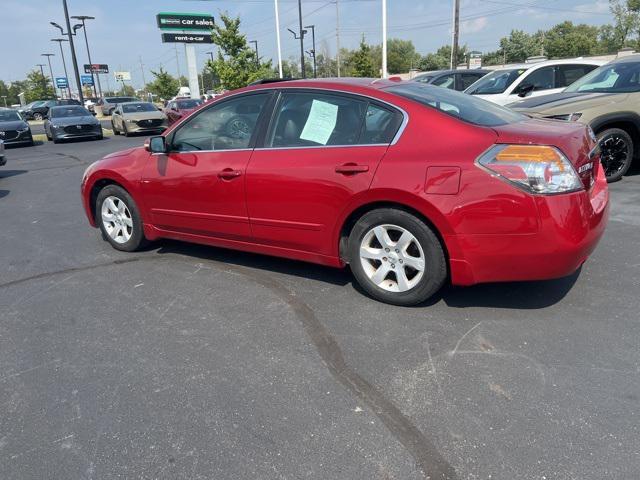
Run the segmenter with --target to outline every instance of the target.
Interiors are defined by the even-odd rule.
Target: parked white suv
[[[566,87],[594,69],[606,63],[605,61],[577,58],[579,59],[554,60],[508,66],[495,70],[477,81],[467,88],[465,92],[501,105],[506,105],[522,98],[544,95],[560,92]]]

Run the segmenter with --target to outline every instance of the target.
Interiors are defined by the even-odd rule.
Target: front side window
[[[507,69],[497,70],[485,76],[469,88],[465,93],[478,95],[485,94],[501,94],[518,78],[528,70],[525,68],[519,68],[515,69]]]
[[[448,74],[450,75],[445,75],[436,79],[431,83],[434,85],[446,88],[453,89],[454,87],[454,78],[455,78],[453,74]]]
[[[260,115],[271,93],[259,93],[229,99],[213,105],[192,118],[175,133],[171,142],[171,149],[175,151],[195,151],[204,150],[211,151],[249,148]]]
[[[326,94],[322,93],[296,93],[288,92],[282,94],[277,110],[275,120],[266,144],[269,147],[293,147],[347,145],[353,145],[358,143],[364,120],[368,102],[348,96]]]
[[[522,79],[521,85],[529,84],[534,86],[533,91],[547,90],[554,88],[554,67],[550,66],[541,68],[534,71],[529,75],[525,78]]]

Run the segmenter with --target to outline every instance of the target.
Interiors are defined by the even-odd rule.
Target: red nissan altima
[[[574,123],[531,119],[507,109],[461,93],[424,84],[384,80],[342,79],[266,83],[234,91],[210,102],[144,146],[112,154],[88,167],[82,182],[82,199],[90,224],[98,227],[114,248],[133,252],[146,241],[169,238],[308,261],[336,267],[348,264],[359,285],[375,299],[398,305],[416,305],[433,295],[448,281],[457,286],[487,282],[551,279],[573,274],[593,251],[603,233],[608,219],[608,190],[592,131],[586,126]]]

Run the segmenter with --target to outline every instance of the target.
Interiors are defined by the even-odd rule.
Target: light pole
[[[382,63],[382,78],[388,78],[387,65],[387,0],[382,0]]]
[[[67,35],[70,46],[74,70],[74,74],[77,86],[79,99],[81,104],[84,105],[84,96],[82,90],[82,86],[79,73],[77,59],[74,45],[73,38],[79,28],[82,28],[82,24],[77,24],[73,26],[73,32],[70,22],[70,18],[68,12],[67,0],[62,0],[66,24],[67,32],[65,33],[62,27],[54,22],[50,22],[50,24],[59,29],[62,35]]]
[[[313,59],[313,74],[315,79],[317,76],[316,56],[315,35],[315,25],[304,26],[305,29],[311,29],[312,35],[312,43],[313,47],[311,51],[308,52]]]
[[[248,43],[250,43],[254,44],[255,48],[256,58],[256,66],[259,67],[259,59],[258,48],[258,44],[257,40],[253,40]]]
[[[207,51],[209,52],[204,52],[209,55],[210,55],[211,61],[213,64],[214,60],[214,52],[212,51]]]
[[[65,77],[67,81],[67,85],[68,95],[70,99],[71,97],[71,93],[70,84],[67,71],[66,63],[62,46],[62,42],[66,42],[67,40],[63,38],[58,38],[56,39],[51,39],[51,41],[56,42],[59,44],[60,50],[61,55],[64,69]]]
[[[274,0],[275,13],[276,25],[276,30],[277,50],[278,58],[279,78],[283,78],[282,54],[281,49],[280,26],[279,15],[278,0]]]
[[[43,56],[47,57],[49,67],[50,71],[50,75],[52,84],[52,88],[54,93],[54,97],[58,98],[57,97],[57,93],[56,91],[55,80],[53,74],[50,57],[55,55],[51,53],[40,54]]]
[[[90,72],[92,80],[95,97],[102,96],[102,92],[99,78],[99,74],[96,74],[98,86],[96,88],[96,79],[94,78],[93,65],[91,57],[87,34],[86,20],[92,20],[96,18],[92,16],[87,16],[82,15],[78,16],[72,16],[71,18],[81,21],[84,32],[85,41],[90,68]],[[98,91],[100,92],[98,96]]]
[[[306,78],[305,64],[304,51],[304,46],[303,42],[304,36],[307,32],[307,31],[301,28],[300,32],[300,36],[294,31],[288,28],[287,30],[293,34],[294,38],[294,39],[298,40],[299,38],[301,45],[301,76],[302,78]]]
[[[305,66],[304,49],[304,34],[307,33],[303,30],[302,21],[302,13],[301,0],[298,0],[299,32],[300,47],[301,69],[302,78],[306,78]]]
[[[43,64],[36,64],[36,66],[39,66],[41,71],[42,81],[43,90],[45,95],[47,95],[46,78],[44,74],[44,67],[47,65]]]

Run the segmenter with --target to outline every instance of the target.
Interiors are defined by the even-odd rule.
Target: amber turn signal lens
[[[564,171],[564,163],[557,151],[553,148],[548,146],[532,145],[509,145],[498,153],[495,157],[496,161],[537,163],[552,163],[558,166],[559,171]]]

